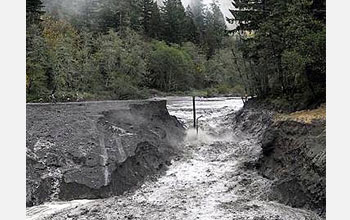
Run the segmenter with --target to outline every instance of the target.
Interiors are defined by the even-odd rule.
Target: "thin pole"
[[[195,100],[195,96],[191,97],[193,98],[193,127],[196,128],[196,115]]]

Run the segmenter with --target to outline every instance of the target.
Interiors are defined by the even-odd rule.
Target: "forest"
[[[227,18],[223,15],[219,0],[207,5],[201,0],[192,0],[186,8],[180,0],[82,0],[70,1],[48,0],[27,0],[26,11],[26,84],[27,102],[43,102],[55,100],[68,101],[147,98],[153,95],[190,95],[213,96],[217,95],[256,96],[263,99],[283,100],[287,103],[297,100],[309,104],[325,102],[326,80],[326,5],[325,0],[232,0],[231,14],[234,18]],[[234,24],[234,29],[227,28],[227,23]]]

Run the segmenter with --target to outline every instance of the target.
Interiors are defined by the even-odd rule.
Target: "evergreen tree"
[[[207,53],[207,57],[209,58],[214,55],[214,54],[216,50],[217,49],[221,48],[223,38],[224,38],[226,30],[226,26],[225,22],[224,17],[220,9],[220,8],[214,0],[210,5],[210,10],[206,10],[205,21],[205,27],[204,40],[205,46]]]
[[[81,8],[79,14],[73,16],[72,20],[71,20],[73,24],[77,27],[81,29],[86,29],[90,31],[95,32],[99,30],[98,23],[98,12],[100,9],[100,1],[98,0],[90,0],[85,2],[85,3]]]
[[[195,23],[198,28],[199,26],[200,31],[203,31],[204,27],[205,8],[205,6],[203,3],[203,0],[194,0],[196,1],[191,1],[190,5],[189,3],[189,8],[193,17],[194,23]]]
[[[164,26],[163,32],[163,36],[168,43],[175,43],[179,44],[183,42],[185,39],[185,33],[183,27],[185,26],[186,22],[186,16],[184,8],[181,2],[181,0],[166,0],[164,1],[164,5],[162,8],[162,19]]]
[[[324,22],[326,21],[326,0],[313,0],[311,8],[312,12],[312,13],[315,18]]]
[[[101,8],[98,13],[98,22],[99,30],[102,32],[106,33],[111,29],[118,31],[127,26],[130,24],[130,20],[128,12],[128,7],[129,3],[125,0],[106,0],[101,3]]]
[[[309,102],[324,99],[325,95],[325,18],[323,12],[323,1],[293,0],[250,1],[244,0],[235,0],[233,3],[236,9],[230,11],[234,18],[229,21],[237,24],[236,32],[238,32],[242,42],[241,47],[245,61],[248,62],[251,70],[248,76],[252,82],[250,90],[261,97],[280,94],[292,98],[295,94],[299,94],[308,99],[304,102]]]
[[[143,12],[144,0],[128,0],[127,3],[127,8],[125,9],[127,13],[130,20],[130,24],[129,22],[130,27],[134,30],[139,31],[143,29],[143,20],[144,22],[143,16],[145,15]]]
[[[186,23],[184,28],[187,40],[197,44],[199,44],[201,39],[201,32],[199,28],[196,24],[194,18],[194,16],[192,10],[190,6],[189,5],[186,9]]]
[[[48,66],[47,65],[48,60],[47,57],[47,49],[45,44],[45,40],[42,33],[41,16],[45,13],[42,11],[43,5],[40,0],[27,0],[26,3],[26,83],[27,99],[31,100],[39,97],[43,97],[47,96],[48,92],[47,85],[47,76],[46,74]]]
[[[190,2],[187,12],[188,11],[190,11],[189,15],[192,19],[193,20],[196,27],[196,31],[198,32],[198,42],[199,44],[204,45],[204,41],[205,23],[205,5],[203,4],[203,0],[194,0]]]
[[[33,23],[37,23],[40,21],[40,17],[44,12],[42,11],[43,5],[41,0],[26,0],[26,15],[27,25]]]
[[[156,2],[154,2],[152,7],[150,24],[149,29],[149,36],[157,39],[161,38],[162,34],[162,30],[163,28],[160,11],[158,6]]]
[[[47,97],[49,93],[48,85],[49,79],[47,75],[48,67],[48,49],[45,43],[45,39],[42,34],[42,28],[37,24],[33,24],[28,26],[26,32],[27,36],[26,39],[27,43],[26,48],[26,86],[27,100],[35,100],[40,98]]]
[[[144,31],[147,36],[150,36],[151,34],[151,26],[153,10],[154,5],[154,1],[152,0],[143,0],[142,11],[142,21],[141,21]]]

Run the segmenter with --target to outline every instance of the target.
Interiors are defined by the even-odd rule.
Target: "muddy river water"
[[[267,200],[267,195],[272,181],[262,177],[254,170],[246,168],[245,164],[255,161],[260,155],[260,147],[252,137],[234,130],[230,126],[229,114],[242,108],[243,104],[239,98],[198,98],[196,103],[197,111],[197,117],[200,117],[198,134],[193,128],[192,101],[191,97],[173,98],[168,98],[168,110],[171,115],[175,115],[187,128],[187,136],[184,142],[179,144],[185,155],[172,162],[165,174],[156,179],[148,180],[138,190],[107,199],[91,200],[79,200],[67,202],[53,202],[33,207],[27,209],[27,219],[108,219],[183,220],[192,220],[196,219],[207,220],[215,219],[228,220],[311,220],[321,219],[315,213],[301,209],[297,209]]]

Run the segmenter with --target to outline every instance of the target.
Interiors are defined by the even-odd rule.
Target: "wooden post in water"
[[[195,100],[195,96],[191,97],[193,98],[193,127],[196,128],[196,115]]]

